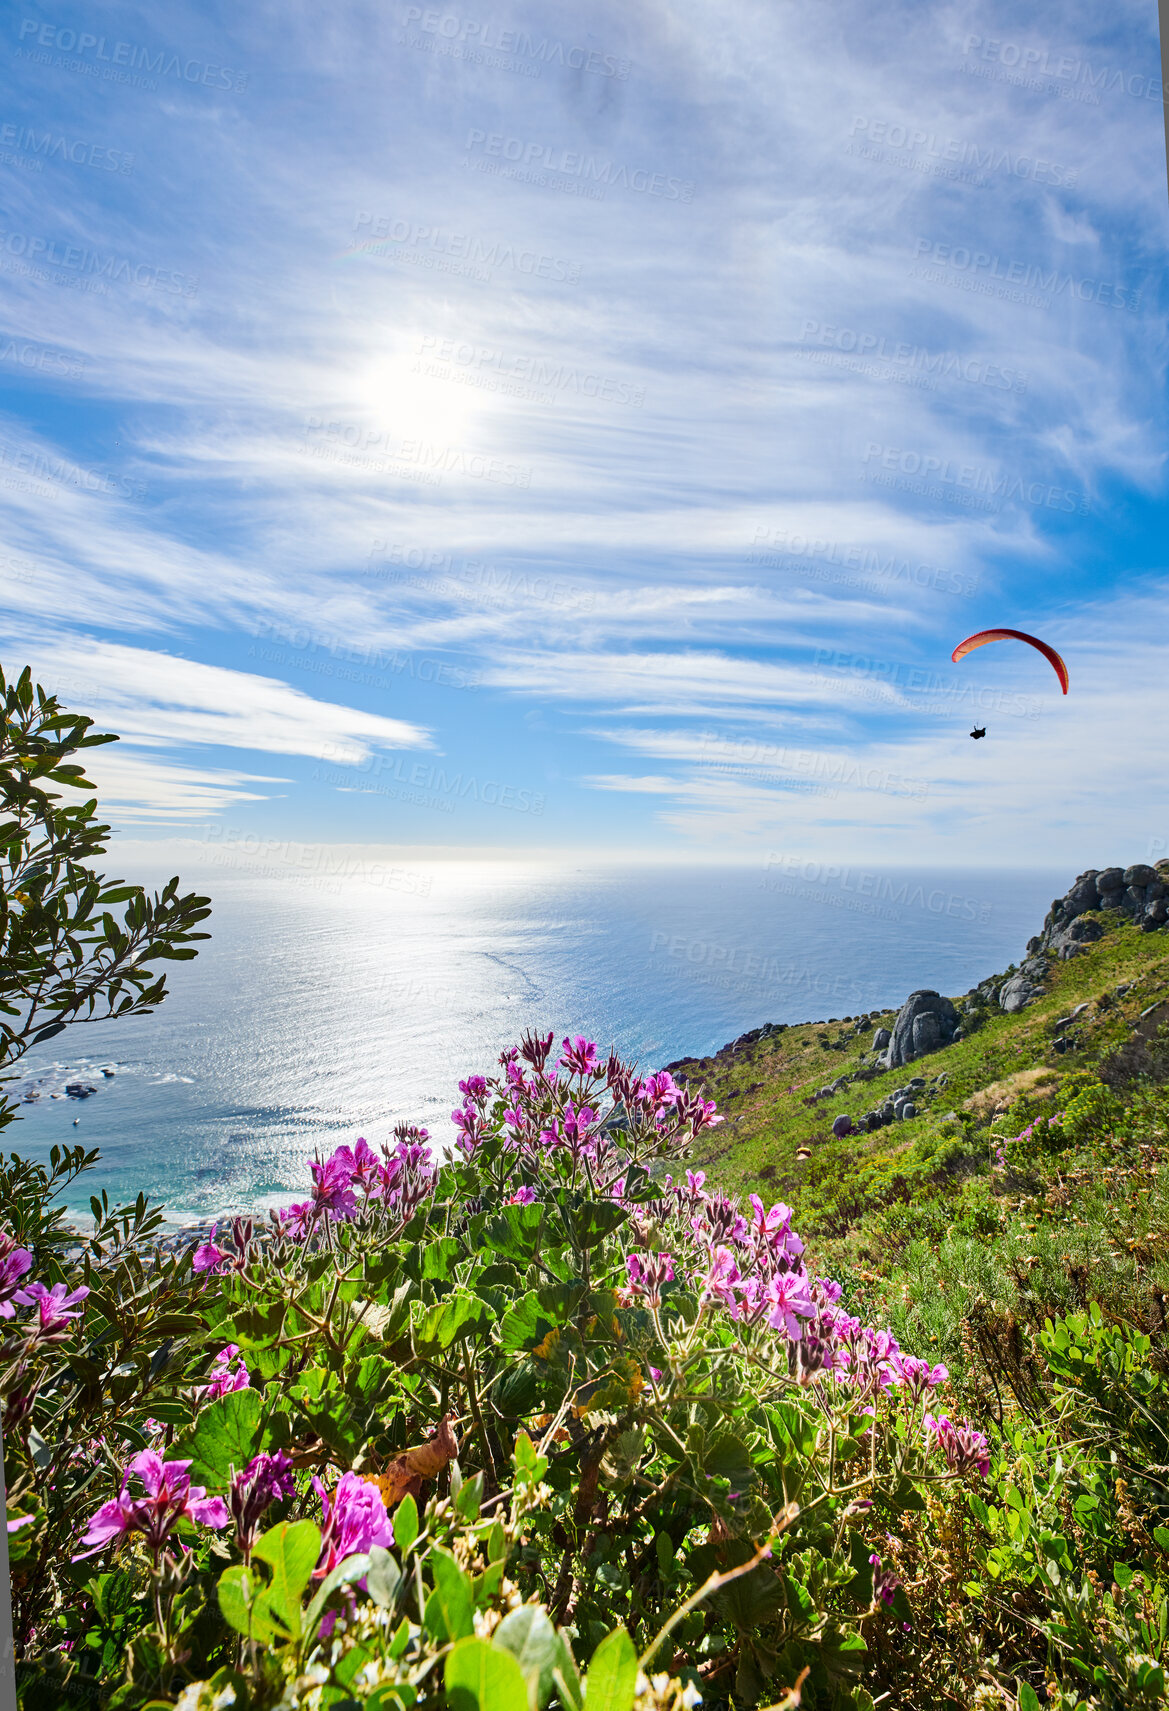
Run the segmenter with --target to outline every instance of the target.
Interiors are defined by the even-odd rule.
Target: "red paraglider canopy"
[[[986,630],[972,635],[961,642],[952,654],[952,661],[957,662],[974,649],[989,643],[1005,639],[1016,639],[1024,642],[1035,648],[1047,658],[1059,678],[1063,694],[1067,695],[1069,680],[1067,668],[1061,656],[1050,646],[1034,636],[1014,629],[1002,628]]]

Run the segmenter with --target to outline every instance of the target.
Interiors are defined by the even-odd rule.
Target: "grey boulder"
[[[960,1026],[958,1014],[951,1000],[930,989],[921,989],[911,994],[899,1010],[883,1060],[885,1069],[894,1069],[909,1063],[919,1056],[949,1043]]]

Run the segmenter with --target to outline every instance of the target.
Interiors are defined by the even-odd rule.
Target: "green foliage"
[[[165,975],[151,965],[195,957],[195,942],[209,936],[194,929],[210,912],[208,899],[192,894],[179,896],[177,877],[152,898],[140,887],[100,878],[89,864],[104,852],[110,828],[98,821],[96,799],[77,799],[92,787],[74,755],[117,738],[93,732],[91,719],[63,711],[56,698],[34,685],[28,668],[13,683],[0,673],[0,1065],[0,1073],[33,1046],[56,1036],[72,1021],[147,1013],[166,997]],[[0,1128],[17,1115],[10,1103],[0,1101]]]

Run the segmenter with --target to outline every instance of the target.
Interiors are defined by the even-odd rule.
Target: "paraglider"
[[[982,728],[975,728],[969,733],[970,737],[976,740],[986,737],[986,727]]]
[[[1069,679],[1066,665],[1060,655],[1046,643],[1030,634],[1013,629],[1002,628],[982,631],[968,637],[957,646],[951,656],[955,664],[971,651],[988,643],[1006,639],[1014,639],[1022,641],[1039,651],[1051,664],[1060,682],[1063,694],[1067,695]]]

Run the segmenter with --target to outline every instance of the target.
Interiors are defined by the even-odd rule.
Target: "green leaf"
[[[425,1625],[432,1637],[440,1642],[459,1640],[474,1633],[473,1610],[474,1606],[470,1580],[451,1555],[436,1547],[429,1558],[435,1588],[425,1602]]]
[[[304,1618],[304,1631],[311,1634],[316,1631],[330,1596],[339,1586],[361,1580],[366,1574],[370,1565],[369,1556],[363,1553],[357,1553],[339,1562],[325,1578],[309,1606]]]
[[[421,1276],[423,1280],[445,1281],[449,1279],[463,1251],[462,1243],[452,1236],[428,1242],[422,1249],[421,1262]]]
[[[526,1604],[509,1613],[498,1626],[492,1638],[492,1644],[508,1651],[516,1658],[527,1685],[529,1711],[541,1711],[551,1694],[553,1685],[553,1670],[561,1661],[561,1640],[556,1628],[542,1608],[537,1605]]]
[[[401,1571],[393,1554],[384,1547],[375,1545],[370,1547],[367,1585],[369,1593],[374,1602],[383,1608],[392,1608],[401,1579]]]
[[[415,1350],[420,1354],[446,1351],[458,1338],[486,1331],[490,1326],[493,1317],[487,1304],[461,1288],[429,1309],[419,1302],[412,1303],[411,1314]]]
[[[594,1652],[585,1681],[584,1698],[585,1711],[632,1711],[638,1670],[638,1657],[631,1640],[624,1627],[619,1627],[606,1636]]]
[[[530,1291],[505,1314],[500,1330],[501,1344],[504,1351],[511,1354],[526,1354],[543,1343],[549,1332],[556,1328],[556,1322],[552,1315],[541,1307],[535,1291]]]
[[[419,1536],[419,1521],[416,1501],[412,1494],[407,1494],[400,1502],[394,1514],[393,1527],[395,1541],[404,1556]]]
[[[849,1536],[850,1564],[854,1573],[854,1578],[847,1588],[848,1597],[856,1607],[867,1611],[872,1601],[873,1589],[873,1566],[870,1562],[871,1548],[858,1532],[853,1531]]]
[[[256,1389],[246,1388],[226,1394],[202,1407],[193,1432],[184,1437],[173,1453],[191,1459],[190,1479],[192,1484],[201,1485],[214,1492],[226,1491],[230,1487],[232,1468],[241,1473],[262,1446],[262,1397]]]
[[[575,1244],[582,1249],[592,1249],[626,1221],[628,1214],[623,1207],[611,1201],[587,1201],[573,1213],[571,1219]]]
[[[261,1579],[254,1571],[241,1565],[235,1565],[224,1571],[217,1584],[217,1593],[220,1610],[226,1622],[238,1632],[267,1647],[294,1638],[291,1628],[277,1620],[264,1595]]]
[[[264,1591],[265,1602],[277,1618],[298,1638],[301,1632],[301,1598],[318,1560],[321,1546],[321,1533],[312,1521],[305,1520],[294,1523],[281,1522],[264,1534],[253,1549],[253,1559],[270,1565],[273,1578]]]
[[[489,1219],[484,1232],[484,1245],[500,1257],[514,1260],[526,1265],[533,1259],[538,1251],[545,1212],[544,1207],[538,1204],[507,1206],[500,1214]]]
[[[1019,1682],[1018,1703],[1019,1711],[1041,1711],[1041,1705],[1035,1690],[1029,1683]]]
[[[406,1682],[394,1685],[385,1685],[375,1690],[364,1702],[365,1711],[407,1711],[417,1703],[416,1690]]]
[[[456,1644],[446,1660],[444,1680],[449,1711],[528,1711],[528,1692],[523,1675],[515,1658],[503,1649],[495,1648],[480,1638],[463,1638]]]

